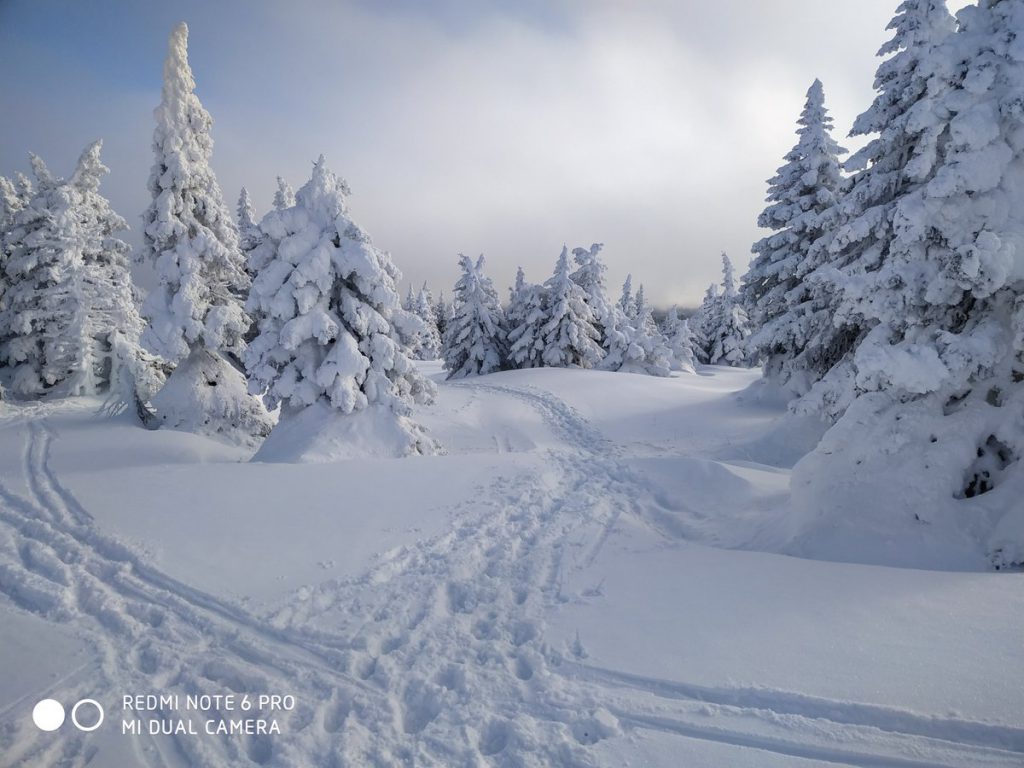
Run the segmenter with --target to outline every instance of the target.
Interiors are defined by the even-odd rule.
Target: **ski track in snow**
[[[567,601],[599,597],[599,587],[566,595],[563,578],[592,564],[624,515],[640,517],[655,501],[615,448],[567,404],[545,390],[478,383],[448,384],[519,399],[534,407],[564,445],[545,452],[543,469],[498,479],[476,499],[452,511],[451,527],[440,535],[388,552],[363,575],[305,588],[273,615],[263,618],[164,575],[115,538],[103,533],[49,466],[54,433],[47,420],[55,405],[26,406],[13,421],[23,423],[27,436],[22,466],[27,497],[0,485],[0,590],[24,610],[73,627],[90,639],[102,661],[99,669],[81,668],[51,686],[66,699],[121,693],[292,693],[300,705],[282,720],[282,735],[263,737],[133,737],[139,764],[318,766],[407,765],[589,766],[602,764],[598,741],[638,730],[850,766],[1009,766],[1024,763],[1024,729],[759,688],[716,688],[626,674],[585,663],[582,643],[556,648],[545,641],[544,615]],[[26,718],[0,734],[4,765],[86,766],[97,755],[89,734],[66,733],[58,740],[41,738]]]

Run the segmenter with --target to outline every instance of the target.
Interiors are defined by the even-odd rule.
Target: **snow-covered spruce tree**
[[[31,163],[37,183],[30,199],[14,216],[5,238],[4,249],[8,254],[5,265],[6,288],[0,325],[6,329],[6,337],[0,350],[0,359],[11,372],[10,389],[19,396],[30,397],[42,395],[69,377],[74,365],[69,333],[79,306],[75,282],[82,260],[80,235],[70,186],[53,176],[39,157],[31,154]]]
[[[242,187],[237,206],[237,212],[239,239],[239,246],[243,256],[243,261],[247,264],[249,254],[259,243],[260,232],[256,219],[255,211],[250,196],[246,187]]]
[[[877,321],[865,309],[892,254],[891,250],[898,226],[897,201],[927,183],[934,173],[936,152],[945,141],[951,114],[942,114],[936,98],[947,89],[955,63],[941,51],[955,24],[942,0],[905,0],[888,26],[895,34],[878,53],[886,57],[877,70],[875,80],[877,95],[870,108],[856,119],[851,136],[875,136],[844,165],[854,173],[838,203],[838,224],[831,236],[822,237],[809,252],[804,270],[809,288],[802,310],[812,318],[809,344],[800,364],[811,382],[821,379],[798,405],[800,410],[822,413],[831,418],[838,417],[856,394],[853,351]]]
[[[653,310],[649,305],[647,301],[644,287],[641,283],[636,293],[634,300],[633,318],[637,321],[638,326],[643,328],[645,332],[652,335],[660,332],[653,316]]]
[[[606,267],[600,256],[603,244],[594,242],[589,249],[578,247],[573,250],[573,258],[578,267],[570,276],[586,293],[586,301],[594,317],[594,324],[599,332],[598,343],[604,348],[606,340],[605,325],[614,323],[611,313],[612,304],[607,297]]]
[[[420,360],[438,360],[441,355],[441,338],[436,324],[432,302],[429,290],[425,283],[417,295],[414,309],[415,315],[422,321],[423,329],[416,334],[416,357]]]
[[[624,313],[618,304],[610,309],[610,321],[606,326],[606,331],[604,355],[599,367],[604,370],[646,374],[660,376],[669,376],[672,365],[671,353],[660,331],[653,334],[647,332],[642,318],[631,318]]]
[[[453,288],[453,307],[443,339],[444,366],[450,379],[490,373],[503,369],[507,352],[507,334],[504,315],[491,280],[483,272],[485,261],[482,254],[475,263],[465,255],[460,254],[458,263],[463,273]]]
[[[523,270],[518,267],[515,284],[511,292],[509,304],[506,316],[508,331],[508,367],[519,369],[541,367],[545,364],[542,359],[544,348],[543,328],[547,320],[546,295],[544,287],[526,282]]]
[[[440,337],[443,339],[451,313],[451,305],[446,299],[442,288],[438,297],[433,306],[433,313]]]
[[[698,361],[703,364],[709,364],[714,337],[716,332],[720,298],[718,292],[718,287],[716,283],[711,283],[706,290],[704,298],[700,306],[691,318],[690,327],[694,342],[694,351]]]
[[[672,370],[694,373],[696,362],[693,337],[687,320],[679,317],[677,306],[673,306],[668,311],[665,323],[664,334],[668,347],[672,355]]]
[[[0,312],[2,312],[4,292],[6,292],[7,280],[5,269],[8,256],[8,247],[5,243],[14,224],[14,217],[24,206],[15,186],[10,180],[5,177],[0,176]],[[7,336],[6,329],[0,325],[0,345]]]
[[[737,293],[732,262],[724,252],[722,256],[723,271],[722,292],[709,297],[711,301],[706,316],[701,317],[701,340],[705,343],[708,362],[713,365],[724,365],[740,367],[750,364],[746,341],[750,334],[749,320]]]
[[[143,348],[139,340],[144,328],[138,305],[138,296],[131,277],[129,262],[130,247],[115,235],[129,228],[124,219],[113,211],[108,201],[99,191],[102,177],[110,171],[100,161],[101,141],[96,141],[85,150],[69,183],[73,195],[82,260],[76,278],[76,291],[79,304],[72,329],[76,341],[75,364],[65,390],[71,394],[110,393],[112,405],[139,407],[147,402],[164,382],[164,376],[157,359]]]
[[[10,288],[3,300],[3,326],[10,329],[2,349],[5,360],[14,371],[12,389],[21,396],[36,396],[53,392],[66,395],[110,393],[117,402],[131,404],[149,397],[162,380],[152,358],[142,351],[138,342],[141,326],[127,262],[128,246],[115,235],[128,227],[99,192],[100,180],[107,170],[100,161],[100,142],[95,142],[82,154],[71,180],[56,179],[37,156],[31,160],[39,184],[30,202],[16,213],[5,242],[11,255],[4,268]]]
[[[433,384],[419,373],[404,349],[398,326],[412,333],[420,324],[402,310],[396,285],[402,277],[387,253],[373,246],[369,236],[351,220],[346,200],[347,188],[327,167],[322,155],[314,166],[311,179],[298,191],[294,207],[269,212],[260,224],[264,237],[255,253],[262,266],[253,284],[248,306],[260,319],[259,333],[247,349],[246,362],[251,375],[250,392],[261,394],[268,408],[282,407],[281,420],[256,456],[257,460],[322,460],[365,453],[395,455],[432,452],[436,446],[410,417],[412,404],[432,402],[435,391]]]
[[[281,211],[293,207],[296,203],[296,196],[292,187],[281,176],[277,176],[277,187],[273,201],[273,205],[276,210]]]
[[[769,182],[768,205],[758,218],[758,226],[775,231],[753,245],[755,257],[743,279],[742,302],[754,330],[749,343],[751,358],[763,360],[765,378],[775,384],[790,388],[797,394],[803,394],[810,386],[804,366],[814,366],[802,357],[817,329],[832,327],[832,313],[828,311],[828,301],[818,296],[818,287],[804,283],[805,271],[810,268],[809,252],[813,244],[832,231],[839,217],[838,195],[843,182],[839,158],[844,151],[831,136],[832,120],[825,107],[821,80],[815,80],[808,91],[804,107],[798,120],[797,143],[784,158],[785,162]],[[811,350],[811,356],[821,356],[821,351]]]
[[[893,180],[899,194],[889,206],[892,224],[878,225],[875,232],[885,236],[862,274],[852,269],[841,310],[852,317],[864,317],[869,328],[850,357],[850,404],[816,450],[797,465],[793,477],[794,501],[800,509],[822,509],[823,499],[836,499],[834,516],[824,521],[835,533],[815,532],[820,550],[851,531],[840,518],[853,517],[861,532],[901,523],[915,531],[915,541],[929,541],[933,533],[954,530],[963,568],[978,566],[966,557],[987,555],[997,567],[1024,564],[1024,514],[1017,493],[996,494],[982,507],[966,506],[964,500],[1006,484],[1019,487],[1024,463],[1024,276],[1024,55],[1020,33],[1024,26],[1024,0],[989,0],[959,11],[960,29],[923,55],[918,69],[931,73],[906,122],[906,130],[918,138],[906,149],[911,160]],[[936,567],[935,554],[921,547],[915,566]],[[986,520],[1000,523],[986,532]]]
[[[545,366],[590,368],[597,367],[604,355],[599,343],[600,334],[596,326],[593,312],[587,301],[587,295],[579,285],[571,279],[568,248],[564,245],[553,274],[544,284],[546,310],[544,323],[540,330],[544,346],[541,358]]]
[[[857,391],[894,391],[912,395],[968,386],[970,381],[992,375],[1013,356],[1010,343],[1018,329],[1011,324],[1008,313],[1020,312],[1023,284],[1020,265],[1024,250],[1024,194],[1020,192],[1024,165],[1024,56],[1017,41],[1024,18],[1024,0],[1003,0],[966,8],[960,15],[961,30],[932,52],[952,68],[952,87],[939,91],[933,80],[928,95],[918,103],[932,115],[949,116],[947,124],[932,127],[941,129],[935,139],[922,137],[907,175],[925,181],[904,190],[895,203],[893,233],[883,262],[850,291],[842,309],[849,314],[860,314],[876,324],[855,353]]]
[[[144,214],[143,259],[153,262],[159,282],[142,305],[147,324],[142,340],[148,349],[178,367],[152,401],[164,426],[198,432],[238,436],[249,442],[268,434],[272,421],[260,402],[247,394],[244,378],[236,363],[245,348],[243,337],[251,323],[242,306],[249,283],[238,242],[238,232],[209,163],[213,144],[210,134],[212,119],[194,93],[195,83],[187,58],[187,26],[182,23],[171,32],[161,102],[157,110],[153,146],[156,158],[149,181],[152,202]]]
[[[618,303],[618,308],[628,317],[632,318],[635,314],[636,304],[632,289],[632,275],[628,274],[624,282]]]

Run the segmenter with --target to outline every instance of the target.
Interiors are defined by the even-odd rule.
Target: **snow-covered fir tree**
[[[361,422],[396,437],[395,454],[430,452],[434,445],[410,418],[412,405],[432,402],[435,386],[420,374],[407,355],[398,326],[411,335],[420,324],[401,309],[397,285],[401,277],[390,256],[373,245],[368,235],[351,220],[346,199],[347,189],[327,167],[322,155],[314,166],[311,179],[297,192],[295,206],[270,212],[261,223],[263,241],[256,250],[256,261],[262,265],[253,284],[248,306],[259,318],[259,333],[247,349],[246,362],[251,375],[250,392],[262,395],[269,409],[282,405],[281,423],[274,429],[287,433],[296,424],[330,413],[351,417],[368,410]],[[341,429],[356,422],[340,422]]]
[[[553,274],[544,284],[545,302],[544,323],[540,330],[544,346],[541,358],[545,366],[592,368],[597,366],[603,358],[603,352],[599,344],[600,334],[595,324],[596,320],[583,289],[571,278],[568,247],[563,246]]]
[[[13,371],[12,390],[21,396],[35,396],[52,392],[67,395],[110,393],[119,402],[131,404],[149,397],[162,380],[153,359],[139,347],[141,323],[128,267],[128,246],[116,234],[128,227],[99,192],[101,178],[107,171],[100,161],[100,142],[95,142],[82,154],[71,180],[56,179],[37,156],[31,159],[37,180],[36,191],[26,205],[17,212],[4,240],[10,255],[4,269],[10,288],[3,300],[2,325],[9,330],[0,352]]]
[[[819,297],[820,286],[805,283],[806,274],[813,266],[809,254],[812,246],[835,227],[839,217],[838,196],[843,182],[839,157],[844,151],[831,136],[832,120],[825,107],[823,85],[816,79],[809,89],[804,107],[798,120],[797,143],[785,156],[785,162],[769,182],[768,205],[758,218],[758,226],[775,231],[753,245],[754,258],[743,280],[742,303],[755,330],[749,342],[751,355],[763,359],[765,377],[777,384],[790,387],[798,394],[804,393],[810,384],[803,369],[814,366],[817,361],[802,359],[812,338],[823,336],[821,327],[832,328],[829,296]],[[812,350],[809,354],[820,356],[822,351]]]
[[[40,158],[32,154],[31,164],[37,181],[34,194],[14,216],[5,238],[7,288],[4,297],[2,326],[7,332],[0,355],[5,366],[11,370],[10,389],[19,396],[39,396],[70,377],[74,364],[68,337],[79,305],[76,295],[76,276],[81,264],[81,245],[72,192],[69,185],[54,177]]]
[[[444,366],[448,373],[448,379],[491,373],[503,369],[507,352],[507,332],[504,315],[491,280],[484,273],[485,260],[482,255],[475,262],[460,253],[459,264],[462,274],[453,289],[453,307],[443,339]]]
[[[545,295],[545,287],[526,282],[523,270],[519,267],[506,314],[508,331],[508,366],[516,369],[541,367],[545,364],[542,359],[544,348],[543,329],[547,319]]]
[[[440,337],[443,339],[451,313],[451,306],[445,297],[444,290],[441,289],[433,307],[433,313]]]
[[[897,33],[879,72],[879,97],[857,125],[880,132],[876,143],[865,148],[868,165],[853,182],[866,204],[854,197],[849,225],[839,230],[833,243],[844,288],[837,321],[861,326],[850,351],[803,400],[809,407],[838,419],[815,450],[794,467],[793,504],[802,512],[838,508],[843,517],[825,521],[842,532],[842,518],[884,523],[958,525],[958,540],[975,540],[984,523],[977,512],[1020,508],[1012,486],[1019,485],[1024,442],[1024,297],[1024,157],[1024,0],[983,0],[958,12],[959,29],[951,34],[941,4],[908,3],[903,2],[893,23]],[[996,568],[1024,564],[1024,547],[1004,530],[984,540]],[[964,500],[992,490],[1005,492],[989,506],[965,506]],[[914,538],[929,541],[926,527]]]
[[[687,319],[680,318],[677,307],[673,306],[669,310],[666,317],[664,329],[664,335],[669,349],[672,355],[672,369],[691,373],[695,371],[696,360],[694,348],[694,340]]]
[[[5,177],[0,176],[0,318],[2,318],[3,303],[8,281],[5,270],[5,266],[8,258],[8,250],[14,243],[7,244],[9,233],[13,228],[15,215],[24,207],[24,203],[19,195],[14,183]],[[0,324],[0,346],[7,336],[7,328]]]
[[[717,283],[711,283],[706,290],[704,297],[700,306],[691,318],[690,327],[694,343],[694,351],[699,363],[710,364],[711,352],[716,331],[719,300]]]
[[[634,305],[632,316],[638,325],[643,328],[645,332],[652,335],[660,332],[656,322],[653,316],[653,308],[648,304],[643,284],[641,284],[638,289],[634,298]]]
[[[713,335],[709,337],[709,363],[715,365],[744,366],[749,364],[749,353],[747,347],[747,339],[751,333],[749,319],[740,301],[736,286],[733,266],[727,254],[722,253],[723,275],[722,290],[717,299],[714,317]]]
[[[966,8],[958,15],[962,26],[957,34],[943,36],[947,25],[935,20],[930,43],[940,36],[944,44],[929,47],[919,55],[939,61],[921,61],[916,70],[936,73],[917,103],[910,126],[917,128],[927,107],[928,124],[907,153],[912,157],[899,177],[905,180],[893,202],[885,206],[893,220],[882,253],[859,255],[859,262],[872,261],[873,270],[854,270],[842,310],[846,317],[864,317],[873,326],[854,355],[856,392],[882,390],[910,395],[968,386],[972,380],[993,375],[1014,356],[1013,338],[1017,334],[1016,353],[1024,351],[1021,336],[1024,286],[1019,265],[1024,249],[1024,126],[1024,61],[1019,40],[1024,23],[1024,0],[1000,0]],[[887,124],[878,105],[859,121],[864,130]],[[1016,326],[1010,319],[1016,311]]]
[[[632,318],[635,314],[636,304],[632,289],[632,275],[628,274],[624,282],[618,303],[618,308],[628,317]]]
[[[155,266],[158,282],[142,306],[147,323],[142,342],[154,353],[178,367],[152,402],[165,426],[203,432],[234,433],[251,440],[267,433],[272,422],[260,403],[247,395],[244,380],[236,362],[244,350],[244,335],[251,325],[242,305],[250,284],[238,242],[238,231],[209,163],[212,153],[211,118],[194,93],[195,83],[187,58],[188,27],[182,23],[171,32],[161,102],[155,113],[157,122],[153,143],[156,159],[148,184],[153,200],[144,215],[143,258]]]
[[[85,150],[69,183],[74,197],[82,260],[78,277],[77,293],[80,304],[73,329],[77,343],[74,372],[69,379],[67,391],[72,394],[92,394],[107,392],[126,405],[138,405],[150,399],[163,382],[163,375],[156,359],[140,345],[143,323],[139,312],[137,292],[132,281],[129,263],[130,247],[116,234],[128,229],[125,220],[113,211],[108,201],[99,191],[102,177],[110,171],[100,160],[102,142],[96,141]]]
[[[672,355],[661,332],[648,333],[643,319],[631,318],[617,305],[610,310],[611,321],[606,325],[606,334],[604,356],[600,363],[600,367],[605,370],[663,376],[669,376],[672,366]]]
[[[417,333],[415,350],[417,360],[438,360],[441,355],[441,339],[435,319],[433,302],[428,288],[425,283],[417,295],[413,312],[422,321],[423,329]]]
[[[239,239],[239,246],[247,265],[248,255],[258,245],[260,234],[255,212],[247,187],[242,187],[237,206],[237,212]]]
[[[296,196],[292,186],[280,176],[276,176],[277,188],[273,200],[273,205],[276,210],[281,211],[293,207],[296,203]]]
[[[598,343],[603,347],[606,341],[605,322],[610,323],[612,305],[607,296],[606,267],[600,255],[604,244],[594,242],[589,249],[578,247],[573,249],[573,258],[578,267],[570,277],[585,291],[586,301],[592,312],[595,326],[599,332]]]

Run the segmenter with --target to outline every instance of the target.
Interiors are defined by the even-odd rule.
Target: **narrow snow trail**
[[[53,435],[46,423],[47,412],[34,409],[24,414],[26,441],[24,469],[28,498],[0,485],[0,590],[22,607],[45,618],[74,626],[92,641],[102,667],[71,685],[66,680],[59,691],[64,699],[92,697],[102,699],[111,715],[119,715],[120,695],[143,693],[262,693],[295,695],[300,706],[282,717],[282,735],[225,738],[174,736],[170,765],[218,766],[227,764],[330,765],[339,739],[334,720],[341,691],[348,706],[359,706],[369,727],[386,734],[393,718],[385,695],[344,671],[344,638],[323,635],[296,637],[257,620],[238,607],[191,588],[160,573],[123,544],[93,528],[90,515],[58,480],[49,463],[49,447]],[[87,764],[93,756],[86,736],[69,734],[59,740],[43,737],[23,720],[20,727],[0,735],[4,765]],[[153,749],[140,756],[140,762],[164,764]],[[162,712],[155,717],[176,717],[183,713]]]
[[[523,400],[537,410],[562,444],[544,454],[542,469],[503,479],[474,502],[454,512],[451,531],[394,552],[363,576],[322,584],[276,614],[275,625],[296,627],[327,624],[353,636],[365,676],[395,694],[408,744],[402,756],[424,765],[473,764],[482,757],[494,765],[602,765],[599,742],[636,728],[800,759],[854,766],[1011,766],[1024,761],[1024,730],[766,689],[708,688],[670,681],[645,679],[582,664],[583,647],[556,648],[545,642],[545,615],[578,596],[564,593],[564,577],[591,564],[622,519],[656,503],[643,481],[625,462],[620,451],[560,398],[540,389],[470,382],[451,385]]]

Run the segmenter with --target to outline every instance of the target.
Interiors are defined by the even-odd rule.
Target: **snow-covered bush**
[[[401,277],[388,254],[374,247],[368,235],[350,219],[346,198],[347,188],[328,170],[322,155],[314,166],[311,180],[299,190],[294,207],[271,211],[261,222],[263,237],[251,260],[259,266],[248,305],[259,318],[259,333],[247,349],[246,362],[251,377],[250,392],[261,395],[270,409],[282,405],[281,421],[256,458],[280,460],[307,458],[309,446],[350,428],[349,416],[372,410],[374,415],[360,416],[358,421],[389,422],[394,428],[379,436],[388,443],[383,449],[365,446],[368,452],[395,455],[430,452],[436,447],[410,418],[412,405],[432,401],[435,387],[416,370],[401,341],[399,325],[407,331],[419,330],[420,323],[401,309],[396,286]],[[307,409],[335,417],[319,422],[319,429],[297,440],[295,421],[308,422]]]
[[[444,368],[448,371],[448,379],[491,373],[503,369],[507,352],[507,334],[504,315],[491,280],[483,272],[485,261],[482,255],[474,263],[468,256],[460,255],[459,262],[462,273],[453,290],[453,308],[443,339]]]

